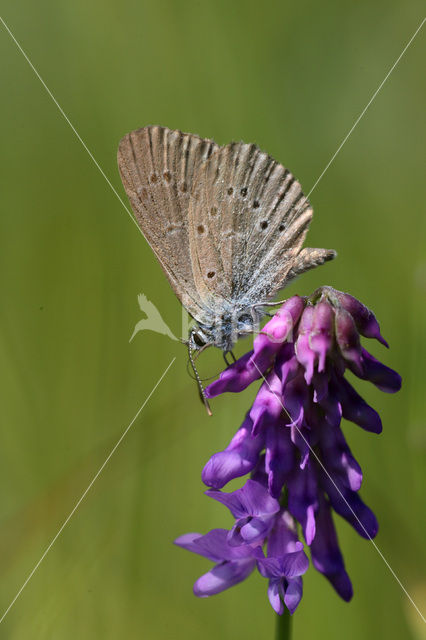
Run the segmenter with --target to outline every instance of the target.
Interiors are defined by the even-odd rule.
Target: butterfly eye
[[[203,339],[198,333],[194,333],[193,335],[193,339],[195,344],[200,347],[204,346],[206,343]]]

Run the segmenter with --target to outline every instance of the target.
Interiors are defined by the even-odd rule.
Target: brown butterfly
[[[125,135],[119,144],[118,164],[123,184],[142,232],[152,248],[177,296],[196,323],[189,336],[188,344],[191,361],[191,352],[212,345],[219,347],[225,354],[231,350],[238,337],[254,331],[264,313],[262,309],[296,276],[335,257],[334,250],[302,248],[313,211],[298,182],[290,172],[253,144],[236,143],[220,146],[211,140],[159,126],[148,126]],[[204,398],[204,394],[198,375],[195,371]]]

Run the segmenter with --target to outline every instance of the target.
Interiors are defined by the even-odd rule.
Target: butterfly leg
[[[235,363],[237,360],[235,356],[232,351],[224,351],[223,353],[223,357],[225,362],[227,366],[231,366],[229,365],[233,363],[231,362],[229,362],[227,358],[227,356],[229,353],[231,357],[233,362]]]

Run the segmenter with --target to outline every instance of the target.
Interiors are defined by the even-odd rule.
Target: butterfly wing
[[[232,143],[216,150],[198,170],[194,183],[194,198],[190,200],[189,215],[190,249],[195,282],[201,297],[208,295],[218,295],[229,301],[240,301],[257,302],[270,299],[285,285],[287,278],[297,271],[292,269],[301,250],[313,212],[307,199],[303,194],[299,183],[288,170],[252,144]]]
[[[123,184],[142,232],[156,255],[174,291],[189,313],[197,320],[203,321],[205,313],[195,283],[189,255],[188,215],[189,199],[193,189],[194,174],[203,163],[219,147],[211,140],[158,126],[149,126],[129,133],[120,141],[118,152],[118,164]]]

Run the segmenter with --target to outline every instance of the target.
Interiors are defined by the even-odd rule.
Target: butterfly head
[[[190,346],[193,351],[199,351],[204,348],[213,344],[207,332],[203,330],[199,325],[190,330],[189,337],[189,342]]]
[[[200,354],[210,346],[214,346],[222,350],[224,354],[230,352],[240,336],[255,333],[263,313],[254,304],[245,304],[242,306],[234,305],[228,309],[222,308],[220,314],[207,318],[205,323],[199,322],[191,328],[187,342],[189,359],[197,381],[201,398],[211,416],[210,409],[201,380],[194,362]]]

